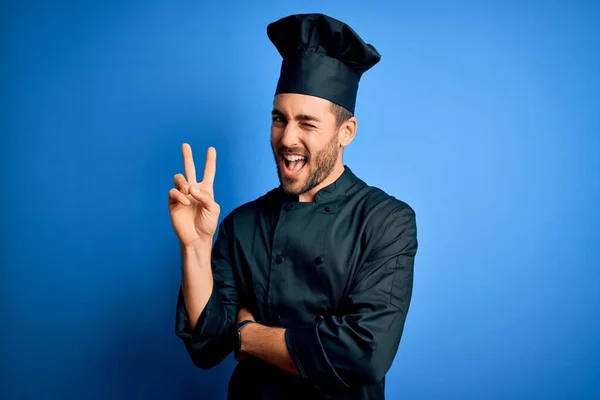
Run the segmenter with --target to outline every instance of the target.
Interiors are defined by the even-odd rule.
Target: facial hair
[[[292,190],[292,188],[297,182],[299,178],[289,178],[283,176],[275,149],[273,149],[279,179],[281,186],[285,193],[293,195],[299,195],[309,191],[318,185],[330,175],[334,168],[338,158],[339,140],[337,134],[334,134],[331,140],[326,144],[324,148],[310,157],[304,168],[309,168],[309,174],[303,186],[297,190]],[[306,154],[302,149],[294,148],[279,147],[277,151],[281,154],[289,153]]]

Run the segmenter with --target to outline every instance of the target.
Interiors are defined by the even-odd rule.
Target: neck
[[[344,166],[340,158],[340,160],[335,166],[331,173],[318,185],[313,188],[309,191],[299,195],[299,202],[314,202],[315,196],[318,191],[334,182],[343,174],[344,170]]]

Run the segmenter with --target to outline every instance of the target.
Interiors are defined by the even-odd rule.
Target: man
[[[343,148],[351,143],[356,133],[357,121],[353,115],[359,80],[362,74],[380,60],[380,55],[347,25],[324,14],[291,15],[269,25],[266,31],[283,58],[272,114],[271,142],[281,185],[261,197],[234,210],[218,225],[220,208],[214,201],[213,184],[216,168],[216,149],[208,149],[203,179],[197,183],[190,145],[182,146],[186,176],[174,175],[175,187],[170,191],[169,206],[174,229],[180,241],[183,266],[182,282],[177,305],[176,334],[182,339],[193,362],[202,369],[214,367],[233,351],[239,361],[230,380],[228,399],[384,399],[384,377],[396,355],[411,297],[414,259],[417,249],[415,214],[409,205],[362,181],[342,162]],[[213,238],[218,226],[218,234],[213,247]]]

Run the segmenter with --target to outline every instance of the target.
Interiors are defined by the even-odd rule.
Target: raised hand
[[[201,182],[196,183],[196,172],[192,154],[192,150],[190,144],[184,143],[182,147],[185,177],[181,174],[175,174],[174,179],[175,187],[170,190],[168,203],[173,227],[182,245],[187,247],[202,239],[212,240],[217,228],[220,211],[220,207],[214,200],[213,184],[216,171],[216,150],[211,146],[207,152],[203,178]]]

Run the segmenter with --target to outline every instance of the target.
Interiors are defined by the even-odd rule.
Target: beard
[[[277,168],[278,176],[281,186],[285,193],[292,195],[299,195],[309,191],[318,185],[330,175],[334,168],[338,158],[339,140],[337,134],[334,134],[331,140],[326,144],[324,148],[309,158],[305,151],[299,148],[294,148],[280,147],[276,150],[272,147]],[[293,178],[287,177],[282,173],[277,154],[291,153],[302,154],[308,158],[303,168],[308,168],[308,177],[302,182],[303,177]]]

